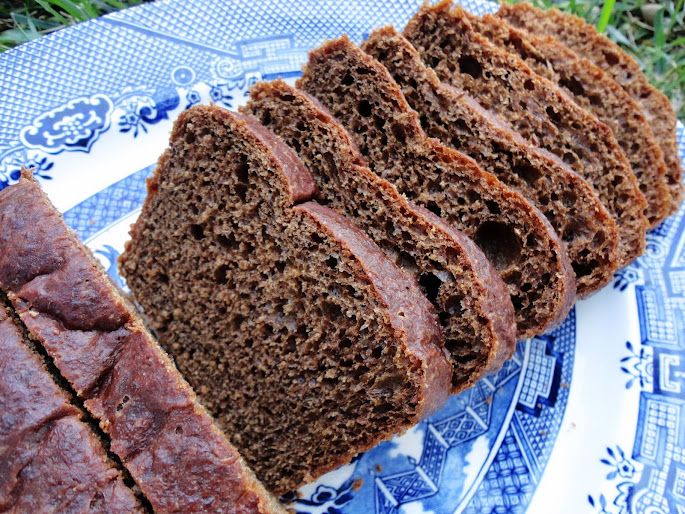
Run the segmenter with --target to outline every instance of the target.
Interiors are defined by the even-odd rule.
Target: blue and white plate
[[[587,301],[579,302],[562,326],[545,335],[520,344],[514,357],[498,372],[452,400],[438,413],[392,441],[383,444],[301,490],[292,507],[303,513],[521,513],[685,513],[685,221],[682,209],[649,234],[646,255],[616,275],[612,284]],[[21,165],[32,166],[43,187],[79,236],[91,247],[117,282],[115,262],[145,196],[144,182],[165,145],[173,120],[183,110],[197,103],[210,102],[234,109],[245,102],[247,89],[254,81],[283,77],[294,81],[309,49],[344,32],[359,43],[372,28],[390,23],[402,28],[421,0],[353,1],[270,0],[265,2],[193,0],[172,0],[130,9],[59,32],[0,55],[0,189],[17,180]],[[480,14],[497,6],[481,0],[464,1],[465,7]],[[685,151],[682,126],[678,127],[681,156]]]

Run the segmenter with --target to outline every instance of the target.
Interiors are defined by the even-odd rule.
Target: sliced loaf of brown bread
[[[44,351],[110,440],[110,449],[121,461],[156,513],[213,512],[231,514],[284,513],[284,509],[266,492],[234,448],[214,424],[170,359],[150,336],[139,319],[120,295],[92,255],[67,227],[29,172],[24,171],[18,184],[0,191],[0,249],[0,289],[7,295],[33,341]]]
[[[614,80],[591,62],[578,56],[562,44],[550,37],[538,37],[509,25],[504,19],[490,15],[481,17],[469,16],[471,24],[496,45],[521,57],[533,71],[558,85],[580,106],[592,113],[611,128],[618,143],[628,160],[648,203],[646,213],[652,227],[658,224],[671,212],[671,197],[666,178],[666,166],[661,149],[657,143],[651,128],[639,104]]]
[[[407,25],[404,34],[442,80],[463,89],[472,96],[485,108],[494,112],[510,123],[513,128],[534,145],[548,150],[578,171],[594,188],[611,214],[617,219],[621,239],[619,245],[620,265],[627,264],[643,253],[646,243],[645,237],[648,224],[645,214],[646,202],[628,162],[608,126],[598,121],[596,117],[577,105],[553,83],[536,74],[518,57],[493,45],[472,26],[461,8],[452,9],[449,2],[445,1],[433,6],[424,5]]]
[[[42,359],[32,348],[12,314],[0,302],[0,511],[14,513],[78,513],[127,514],[144,512],[135,496],[106,454],[102,444],[91,429],[81,418],[81,412],[71,404],[67,395],[57,384],[44,365]]]
[[[434,137],[472,157],[485,170],[492,173],[508,185],[519,191],[543,212],[567,247],[576,276],[578,296],[585,296],[608,283],[617,267],[618,232],[616,223],[587,182],[556,157],[529,144],[499,118],[485,110],[466,93],[439,81],[433,70],[425,66],[418,53],[406,39],[391,26],[373,32],[361,48],[380,61],[399,84],[408,103],[419,113],[422,126],[428,135]]]
[[[566,315],[575,296],[575,282],[566,251],[544,216],[518,193],[502,183],[493,175],[484,171],[470,158],[425,135],[421,128],[417,114],[410,108],[396,83],[381,64],[344,37],[327,43],[311,53],[298,86],[315,97],[345,126],[373,171],[395,185],[406,197],[430,210],[474,239],[494,265],[509,288],[515,309],[519,336],[526,337],[544,331]]]
[[[390,183],[371,172],[344,128],[317,102],[306,94],[279,80],[256,84],[250,91],[250,100],[244,110],[254,115],[294,150],[312,173],[319,189],[318,200],[347,216],[366,232],[392,260],[417,280],[426,296],[436,308],[452,363],[452,392],[457,392],[473,384],[484,372],[498,369],[505,359],[510,357],[515,345],[516,328],[513,309],[506,286],[477,246],[462,233],[440,221],[434,214],[407,201]]]
[[[556,9],[541,10],[526,3],[511,5],[503,3],[497,15],[517,27],[522,28],[534,34],[554,37],[580,56],[591,61],[605,72],[611,75],[642,107],[656,138],[662,149],[667,166],[667,177],[672,199],[671,213],[677,209],[682,196],[682,186],[681,181],[682,167],[678,155],[676,137],[676,115],[667,97],[650,83],[638,64],[621,48],[579,17],[564,13]]]
[[[174,127],[169,146],[148,186],[150,191],[120,263],[132,292],[182,371],[259,476],[277,493],[287,492],[352,459],[358,453],[406,429],[443,404],[449,393],[452,371],[442,340],[435,311],[412,279],[393,264],[373,242],[343,216],[311,200],[316,194],[315,181],[294,152],[251,116],[239,115],[217,107],[197,106],[181,114]]]

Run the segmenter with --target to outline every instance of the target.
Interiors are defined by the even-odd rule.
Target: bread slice
[[[521,193],[543,212],[567,247],[575,274],[578,296],[586,296],[610,281],[617,266],[618,231],[616,223],[587,182],[554,156],[529,144],[499,118],[485,110],[466,93],[439,81],[433,70],[425,66],[416,49],[392,26],[373,31],[361,48],[377,59],[385,66],[401,88],[409,104],[418,112],[422,126],[428,135],[436,138],[473,158],[481,167]]]
[[[70,403],[67,395],[55,382],[39,356],[32,351],[21,330],[5,307],[0,304],[0,422],[0,512],[80,512],[129,514],[144,512],[131,490],[126,486],[119,472],[109,460],[101,443],[87,424],[82,420],[80,411]]]
[[[608,126],[600,122],[591,114],[577,105],[554,84],[536,74],[518,57],[496,47],[474,29],[461,8],[452,9],[448,1],[432,6],[424,5],[407,25],[404,34],[442,80],[463,89],[472,96],[485,108],[494,112],[510,123],[513,128],[534,145],[549,150],[575,169],[592,185],[611,214],[617,219],[620,235],[619,252],[621,265],[625,265],[643,253],[646,245],[645,237],[648,224],[645,214],[646,202],[628,162]]]
[[[131,290],[183,372],[259,476],[275,493],[287,492],[352,459],[356,454],[406,429],[443,404],[448,395],[452,371],[442,340],[435,311],[410,277],[394,265],[371,240],[343,216],[311,200],[316,194],[315,180],[290,148],[252,117],[235,114],[221,108],[201,106],[185,111],[175,123],[170,142],[150,183],[150,191],[120,263]]]
[[[110,449],[120,460],[156,512],[196,512],[275,513],[284,511],[255,478],[238,453],[215,426],[169,358],[152,339],[134,313],[121,297],[94,258],[67,227],[29,172],[24,171],[18,184],[0,191],[0,248],[0,288],[9,298],[31,337],[47,354],[110,440]]]
[[[319,189],[318,200],[348,217],[367,233],[392,260],[415,278],[437,311],[452,364],[452,393],[470,386],[486,372],[496,370],[514,351],[516,330],[513,309],[506,286],[477,246],[462,233],[444,223],[432,213],[413,204],[400,195],[392,185],[369,170],[353,142],[340,124],[313,98],[282,81],[256,83],[250,91],[250,100],[244,110],[253,114],[294,150],[312,173]]]
[[[509,288],[515,310],[519,337],[526,337],[542,332],[566,316],[575,295],[575,282],[566,251],[544,216],[518,193],[507,187],[491,174],[483,171],[473,160],[425,135],[421,129],[418,117],[408,105],[396,83],[381,64],[344,37],[327,43],[312,52],[298,83],[300,88],[317,98],[347,129],[374,172],[394,184],[403,195],[430,210],[474,239],[494,265]]]
[[[650,83],[638,64],[616,44],[603,35],[598,33],[595,28],[580,18],[554,9],[542,10],[525,3],[513,5],[502,4],[497,16],[506,20],[511,24],[537,35],[554,37],[577,54],[590,61],[607,73],[627,91],[641,106],[662,149],[667,167],[666,175],[671,193],[671,213],[676,211],[682,198],[681,165],[677,150],[676,133],[676,115],[667,97]]]
[[[657,143],[651,128],[639,104],[606,73],[586,59],[581,58],[562,44],[550,37],[541,38],[527,33],[508,24],[504,19],[489,15],[481,17],[468,16],[473,26],[497,46],[521,57],[534,72],[556,84],[578,104],[611,128],[617,141],[627,158],[647,201],[646,215],[652,227],[657,225],[671,212],[671,198],[666,178],[666,167],[661,149]]]

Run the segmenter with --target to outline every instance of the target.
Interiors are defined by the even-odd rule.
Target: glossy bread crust
[[[63,376],[68,381],[111,440],[111,448],[117,454],[156,512],[274,512],[282,511],[257,482],[236,451],[218,430],[205,410],[197,403],[193,392],[177,372],[169,358],[152,339],[93,258],[67,227],[29,172],[24,172],[19,183],[0,192],[0,218],[3,228],[0,238],[0,247],[7,249],[0,258],[0,287],[9,297],[32,337],[42,344]]]
[[[122,514],[143,511],[132,491],[124,483],[119,473],[108,459],[102,444],[91,429],[81,418],[81,412],[69,402],[67,395],[62,391],[36,354],[31,350],[20,328],[4,306],[0,306],[0,414],[0,512],[78,513],[86,512]]]

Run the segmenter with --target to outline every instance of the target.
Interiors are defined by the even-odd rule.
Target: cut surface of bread
[[[275,493],[287,492],[352,459],[358,453],[412,426],[447,400],[452,372],[434,310],[412,279],[393,264],[371,240],[343,216],[311,200],[317,191],[314,179],[291,149],[252,117],[202,105],[182,113],[174,127],[169,146],[149,184],[149,194],[120,262],[131,290],[183,373],[258,475]]]
[[[76,239],[28,171],[23,171],[19,183],[0,191],[0,245],[4,250],[0,257],[0,288],[8,297],[32,340],[42,348],[110,440],[110,449],[128,471],[155,512],[275,513],[284,511],[255,478],[238,453],[213,423],[169,358],[153,340],[131,309],[124,301],[90,252]]]
[[[681,182],[682,168],[678,154],[676,136],[676,115],[667,97],[655,87],[651,85],[637,63],[615,43],[596,31],[594,27],[578,17],[553,9],[542,10],[525,3],[513,5],[503,4],[496,16],[503,18],[513,25],[535,34],[551,36],[557,39],[577,54],[591,61],[605,72],[611,75],[641,106],[662,149],[667,167],[666,175],[671,193],[671,212],[675,212],[680,204],[683,189]]]
[[[578,296],[585,296],[608,283],[617,267],[618,233],[616,223],[587,182],[552,155],[532,146],[509,128],[503,121],[484,109],[466,93],[441,82],[432,70],[424,65],[416,49],[392,26],[373,31],[361,48],[380,61],[395,79],[409,104],[418,112],[422,127],[428,135],[436,138],[470,156],[486,171],[491,172],[511,187],[519,191],[544,213],[561,239],[566,243],[575,274]]]
[[[144,512],[131,490],[125,484],[120,474],[108,459],[104,448],[91,429],[81,418],[81,412],[70,403],[67,395],[55,382],[39,356],[32,349],[10,313],[0,303],[0,511],[18,513],[50,513],[81,512],[126,514],[136,512]]]
[[[575,282],[566,251],[543,215],[520,195],[499,181],[494,175],[485,172],[470,158],[425,135],[421,128],[417,114],[410,108],[396,83],[381,64],[343,37],[325,44],[311,53],[298,86],[316,98],[347,128],[372,171],[394,184],[407,198],[435,213],[473,239],[494,265],[509,288],[515,310],[519,337],[525,337],[539,333],[565,317],[575,296]]]
[[[534,145],[550,151],[568,164],[592,185],[611,214],[616,218],[620,236],[619,248],[620,266],[629,263],[645,251],[648,222],[645,214],[646,202],[635,177],[610,128],[576,104],[554,84],[536,74],[518,57],[493,45],[470,24],[462,8],[451,8],[450,2],[442,2],[434,6],[424,5],[406,26],[404,35],[420,53],[424,61],[433,68],[440,79],[464,90],[484,107],[502,117],[520,134]]]
[[[651,128],[639,104],[612,78],[591,62],[578,56],[562,44],[550,37],[538,37],[509,25],[504,19],[490,15],[481,17],[469,16],[469,20],[475,28],[496,45],[521,57],[533,71],[558,85],[580,106],[592,113],[611,128],[618,143],[626,156],[639,183],[640,189],[647,201],[646,213],[652,227],[658,224],[671,212],[671,196],[666,177],[666,166],[661,149],[655,139]]]
[[[316,180],[319,191],[318,200],[348,217],[364,230],[392,260],[417,280],[426,296],[436,308],[452,363],[452,392],[457,392],[473,384],[484,372],[496,370],[513,353],[516,331],[513,308],[505,284],[476,245],[460,232],[435,219],[435,215],[407,201],[392,185],[369,170],[345,129],[317,102],[306,94],[280,80],[255,84],[250,92],[250,100],[245,108],[296,151]]]

